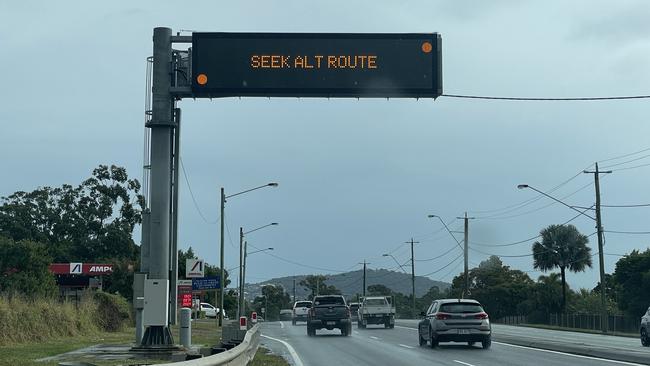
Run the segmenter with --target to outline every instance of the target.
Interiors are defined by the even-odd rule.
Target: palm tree
[[[562,286],[562,309],[566,311],[566,280],[565,273],[566,269],[575,273],[585,271],[586,267],[592,267],[591,250],[587,245],[588,241],[588,237],[582,234],[572,225],[551,225],[539,232],[542,238],[541,242],[535,242],[532,247],[534,263],[534,268],[539,269],[545,272],[555,268],[559,268],[561,272]]]

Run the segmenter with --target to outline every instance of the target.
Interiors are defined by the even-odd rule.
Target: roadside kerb
[[[160,364],[162,366],[215,366],[219,365],[236,366],[246,366],[254,357],[260,344],[260,328],[259,324],[249,329],[246,334],[242,343],[231,349],[218,354],[193,360],[172,363]]]

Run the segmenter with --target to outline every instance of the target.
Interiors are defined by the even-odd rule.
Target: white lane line
[[[589,356],[580,355],[563,352],[531,347],[516,345],[507,343],[492,341],[492,343],[506,346],[518,348],[538,351],[567,356],[578,358],[594,360],[599,361],[612,363],[621,365],[634,366],[644,366],[641,364],[628,362],[608,359]],[[408,329],[416,331],[419,330],[416,328],[400,326],[395,325],[396,328]]]
[[[262,334],[261,336],[281,343],[287,348],[294,362],[294,366],[304,366],[300,358],[293,347],[288,343],[282,340],[278,339],[265,335]]]
[[[410,349],[416,348],[415,347],[402,344],[399,344],[399,346]]]
[[[379,340],[380,338],[374,336],[370,336],[370,338],[375,340]]]
[[[452,360],[455,362],[463,365],[470,366],[475,366],[469,363],[464,362],[457,360]]]
[[[283,322],[280,322],[281,329],[285,329],[283,328],[285,327]]]
[[[549,353],[568,356],[578,358],[587,359],[618,364],[622,365],[635,366],[644,366],[641,364],[628,362],[608,359],[589,356],[580,355],[562,352],[544,349],[530,347],[511,344],[499,342],[492,341],[492,343],[517,348],[532,350]]]
[[[358,334],[356,335],[361,334],[357,331],[353,331],[353,334]]]

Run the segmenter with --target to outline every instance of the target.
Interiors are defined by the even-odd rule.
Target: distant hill
[[[410,274],[382,269],[377,270],[369,269],[366,272],[366,286],[382,284],[394,291],[408,295],[412,293],[411,278]],[[246,284],[247,299],[251,299],[261,295],[261,288],[263,285],[270,284],[280,285],[285,288],[285,291],[292,295],[294,278],[296,285],[296,298],[303,299],[309,295],[310,291],[299,285],[300,281],[309,275],[297,275],[278,278],[274,278],[263,282],[252,284]],[[326,284],[335,286],[347,297],[351,297],[362,292],[363,280],[363,270],[354,271],[327,276]],[[444,290],[450,287],[449,283],[432,280],[426,277],[415,276],[415,285],[416,297],[420,297],[427,293],[431,287],[438,286],[440,290]]]

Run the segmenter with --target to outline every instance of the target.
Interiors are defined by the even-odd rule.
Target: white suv
[[[312,301],[296,301],[293,306],[292,323],[294,325],[296,325],[297,321],[307,321],[308,319],[309,311],[312,306]]]

